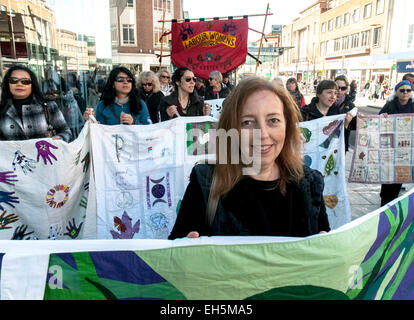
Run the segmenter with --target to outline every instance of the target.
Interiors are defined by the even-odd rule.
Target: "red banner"
[[[194,22],[172,23],[172,47],[171,56],[173,64],[178,67],[187,67],[191,68],[196,76],[207,79],[211,71],[217,70],[224,74],[236,68],[245,62],[247,51],[248,27],[248,17],[241,19],[236,19],[205,21]]]

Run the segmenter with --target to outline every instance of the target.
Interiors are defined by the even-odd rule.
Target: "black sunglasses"
[[[344,87],[340,87],[338,88],[342,91],[346,91],[348,87],[346,86],[342,86]]]
[[[161,77],[163,78],[170,79],[170,77],[168,76],[162,75]]]
[[[197,78],[196,80],[196,77],[188,77],[183,79],[187,82],[191,82],[190,81],[196,82]]]
[[[209,77],[208,80],[210,81],[214,80],[214,78]]]
[[[115,81],[120,83],[125,81],[125,79],[128,83],[132,83],[133,80],[131,78],[127,77],[117,77],[115,80]]]
[[[143,88],[145,86],[151,86],[154,84],[150,83],[142,83]]]
[[[411,89],[400,89],[399,92],[404,93],[406,92],[409,93],[413,90]]]
[[[30,85],[32,83],[31,79],[25,78],[21,78],[21,79],[19,78],[13,77],[9,79],[9,83],[12,84],[18,84],[16,83],[20,82],[24,85]]]

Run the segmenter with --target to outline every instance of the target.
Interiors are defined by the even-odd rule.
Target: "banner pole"
[[[161,39],[161,44],[160,57],[160,61],[159,68],[161,71],[162,65],[163,48],[163,38],[164,34],[165,20],[165,9],[163,13],[162,31],[162,35],[160,39]]]
[[[268,2],[267,7],[264,22],[262,34],[259,48],[258,53],[258,55],[256,63],[256,68],[255,73],[257,76],[257,71],[258,69],[260,56],[263,40],[265,29],[267,18],[268,13],[269,9],[269,4]]]
[[[186,19],[168,20],[158,20],[159,23],[164,22],[170,23],[173,22],[185,22],[196,21],[200,21],[200,19],[206,20],[229,19],[229,16],[224,16],[226,17],[219,17],[199,18]],[[269,16],[274,14],[272,13],[268,13],[266,14],[256,14],[248,15],[232,16],[231,18],[235,19],[246,18],[264,16]]]

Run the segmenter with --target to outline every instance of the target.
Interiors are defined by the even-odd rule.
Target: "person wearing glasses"
[[[204,103],[203,99],[195,92],[195,85],[196,79],[192,70],[186,67],[181,67],[176,69],[172,77],[172,79],[174,86],[174,91],[170,96],[165,96],[161,99],[160,106],[161,121],[165,121],[170,120],[179,116],[208,116],[211,112],[211,105],[207,103]]]
[[[96,116],[92,108],[86,109],[83,115],[85,121],[89,120],[89,115],[94,115],[97,121],[102,124],[109,125],[116,125],[120,124],[131,125],[144,125],[151,124],[151,120],[149,114],[148,109],[144,101],[140,100],[139,91],[136,87],[134,75],[125,67],[116,67],[111,72],[105,85],[99,102],[96,108]]]
[[[230,93],[230,89],[223,83],[223,77],[221,73],[220,72],[216,70],[211,72],[208,79],[209,85],[206,89],[205,92],[205,100],[209,100],[226,98]]]
[[[390,114],[403,114],[414,113],[414,97],[412,93],[411,83],[407,80],[403,80],[396,85],[394,91],[390,96],[388,101],[380,111],[379,114],[386,117]],[[382,184],[380,194],[381,202],[381,206],[386,204],[398,197],[402,186],[402,184]]]
[[[350,86],[346,76],[340,75],[335,78],[335,82],[338,86],[337,97],[334,107],[338,108],[341,114],[350,112],[355,106],[352,101],[352,97],[348,94]],[[349,124],[345,129],[344,135],[345,141],[345,152],[347,152],[349,148],[349,139],[351,130],[356,130],[356,117],[353,117]]]
[[[307,105],[300,109],[302,116],[303,121],[308,121],[320,118],[325,116],[329,116],[336,115],[340,114],[339,108],[335,106],[335,102],[337,101],[338,87],[334,81],[330,80],[323,80],[317,85],[316,92],[316,96],[312,99],[310,104]],[[348,113],[345,120],[345,128],[347,128],[352,119],[352,115]]]
[[[173,91],[174,90],[174,86],[170,84],[171,80],[171,76],[170,72],[166,69],[162,69],[157,72],[158,79],[159,77],[160,87],[160,91],[166,96],[170,95]]]
[[[156,74],[152,71],[145,71],[140,74],[138,81],[138,87],[140,90],[140,96],[142,100],[146,103],[150,116],[152,123],[156,123],[160,122],[159,107],[160,102],[164,95],[160,90],[160,83]]]
[[[13,65],[6,73],[3,80],[0,107],[0,140],[23,140],[43,138],[51,138],[55,140],[62,140],[66,142],[70,141],[72,135],[62,113],[54,101],[46,101],[42,94],[36,75],[27,67],[19,65]]]

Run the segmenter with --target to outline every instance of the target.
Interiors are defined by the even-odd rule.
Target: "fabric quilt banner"
[[[215,20],[210,21],[188,22],[179,23],[174,21],[172,24],[172,43],[171,58],[174,65],[178,67],[188,67],[192,69],[196,76],[207,79],[211,71],[217,70],[224,74],[229,72],[236,68],[245,62],[247,51],[248,27],[248,17],[241,19]]]
[[[210,117],[181,117],[173,120],[159,123],[149,126],[106,126],[95,124],[91,124],[91,131],[96,187],[97,221],[97,239],[130,239],[134,238],[145,239],[151,238],[166,239],[174,225],[180,202],[184,194],[192,168],[197,161],[215,157],[209,154],[209,130],[215,127],[217,121]]]
[[[93,214],[87,216],[89,189],[89,179],[91,170],[89,126],[85,126],[79,137],[70,144],[58,140],[46,139],[37,139],[22,141],[1,141],[0,170],[0,240],[7,240],[14,239],[19,240],[56,239],[79,239],[89,236],[84,227],[94,220]]]
[[[325,186],[323,193],[329,221],[331,229],[335,229],[351,221],[350,205],[346,189],[345,164],[344,129],[344,123],[345,115],[340,115],[336,116],[323,117],[319,119],[299,123],[304,141],[303,155],[305,164],[310,167],[319,171],[324,176]]]
[[[363,118],[357,117],[357,127],[355,149],[351,165],[350,175],[348,181],[353,182],[371,184],[375,184],[414,183],[414,154],[413,150],[414,128],[413,123],[414,117],[410,114],[396,114],[385,117],[382,115],[365,115]]]
[[[202,237],[198,239],[156,240],[126,240],[122,241],[104,240],[54,241],[3,241],[0,251],[1,271],[0,299],[109,299],[216,300],[282,299],[387,300],[414,300],[414,189],[385,206],[327,234],[313,236],[305,238],[251,237]],[[27,262],[33,262],[28,269]]]
[[[213,118],[219,119],[221,114],[222,108],[223,103],[225,99],[215,99],[211,100],[205,100],[205,102],[209,103],[211,106],[211,112],[210,116],[215,117]]]

